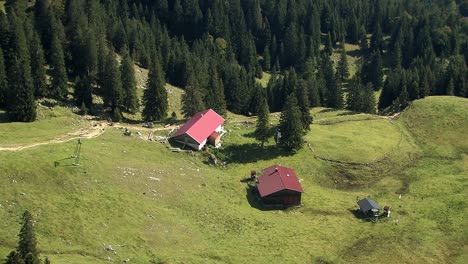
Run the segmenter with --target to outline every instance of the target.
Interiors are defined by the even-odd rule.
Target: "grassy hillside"
[[[459,143],[451,139],[463,138],[466,130],[457,127],[466,124],[466,99],[446,98],[450,111],[461,115],[445,115],[428,125],[418,113],[434,116],[446,105],[437,98],[427,98],[417,102],[396,121],[368,115],[353,115],[345,111],[335,111],[319,108],[313,110],[314,122],[306,138],[311,145],[291,156],[277,149],[271,140],[263,150],[252,137],[255,119],[229,114],[226,127],[229,132],[225,137],[223,147],[215,154],[229,162],[225,168],[207,165],[207,155],[200,152],[192,155],[170,152],[164,144],[123,136],[121,130],[111,127],[100,137],[84,140],[81,167],[70,166],[73,160],[67,159],[73,152],[76,142],[48,145],[16,152],[0,152],[0,205],[0,256],[4,256],[15,247],[19,225],[19,215],[27,208],[35,215],[39,246],[43,255],[49,256],[55,263],[119,263],[129,258],[131,263],[146,263],[156,259],[172,263],[325,263],[374,263],[383,259],[396,263],[465,263],[468,259],[466,252],[468,207],[466,201],[468,156],[466,149],[455,147]],[[294,168],[304,188],[303,208],[285,211],[262,211],[249,204],[245,183],[239,182],[252,169],[258,170],[275,163]],[[392,217],[376,223],[368,222],[355,216],[356,198],[374,197],[380,204],[392,206]],[[441,144],[438,138],[426,137],[435,127],[446,132],[444,146],[439,146],[441,153],[451,153],[455,149],[458,154],[449,159],[431,155],[429,146]],[[57,128],[62,120],[57,117],[50,120]],[[116,253],[103,249],[111,244]],[[2,130],[17,124],[2,124]],[[272,122],[277,123],[277,114],[272,114]],[[53,167],[58,159],[60,167]],[[321,155],[332,161],[322,160]]]

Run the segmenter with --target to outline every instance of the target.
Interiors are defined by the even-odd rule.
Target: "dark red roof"
[[[284,190],[290,190],[300,192],[304,192],[295,173],[293,169],[276,165],[263,169],[263,175],[257,180],[259,181],[257,186],[261,197],[262,197]]]
[[[215,131],[209,136],[212,137],[214,139],[215,139],[219,138],[221,134]]]
[[[173,137],[179,136],[183,134],[187,134],[189,136],[199,143],[201,143],[209,137],[215,130],[217,128],[224,123],[224,119],[214,111],[212,109],[208,109],[197,113],[194,115],[177,131]]]

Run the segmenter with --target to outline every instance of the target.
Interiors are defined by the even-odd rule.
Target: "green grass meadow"
[[[30,210],[37,221],[35,225],[41,255],[49,257],[53,263],[120,263],[128,259],[133,263],[165,262],[170,263],[371,263],[383,261],[387,263],[466,263],[468,238],[467,174],[468,162],[466,131],[468,111],[466,99],[450,97],[430,97],[414,102],[397,120],[320,108],[313,109],[314,123],[305,138],[309,144],[292,156],[275,147],[272,138],[262,150],[251,135],[255,127],[255,118],[228,114],[223,148],[211,151],[228,164],[224,167],[209,165],[207,153],[197,152],[194,156],[168,151],[167,145],[124,136],[121,130],[110,126],[102,136],[84,141],[80,166],[72,166],[75,141],[38,147],[16,152],[0,151],[0,259],[16,247],[20,216],[25,209]],[[274,163],[294,168],[303,187],[302,207],[285,211],[257,209],[247,198],[247,185],[239,180],[249,175],[250,170],[259,170]],[[14,133],[20,125],[28,126],[17,139],[1,137],[0,146],[25,143],[59,134],[62,121],[80,119],[69,112],[44,120],[29,124],[0,124],[0,132]],[[356,200],[368,196],[392,208],[391,218],[373,222],[355,216]],[[42,135],[34,135],[42,126],[51,128]],[[104,249],[111,244],[116,253]],[[270,122],[278,123],[274,113]],[[318,156],[343,163],[322,160]]]

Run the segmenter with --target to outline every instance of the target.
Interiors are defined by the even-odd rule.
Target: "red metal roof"
[[[257,186],[261,197],[269,195],[285,189],[300,192],[304,192],[295,173],[293,169],[276,165],[263,169],[263,176],[259,177]]]
[[[185,133],[199,143],[201,143],[209,137],[218,127],[224,123],[224,119],[214,111],[212,109],[208,109],[197,113],[194,115],[175,133],[173,137],[179,136]]]

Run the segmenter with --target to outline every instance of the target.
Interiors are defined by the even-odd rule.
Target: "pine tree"
[[[13,34],[10,45],[14,50],[9,54],[10,58],[7,76],[8,80],[7,97],[6,105],[8,114],[10,117],[11,121],[15,121],[30,122],[35,120],[36,116],[36,105],[34,99],[34,87],[31,75],[30,60],[30,54],[26,42],[24,28],[19,19],[14,17],[14,14],[12,17],[12,24]]]
[[[75,91],[74,95],[78,106],[84,106],[85,109],[88,109],[92,107],[92,89],[91,84],[92,86],[91,79],[86,75],[82,77],[78,77],[75,81]]]
[[[446,95],[448,95],[453,96],[454,94],[454,83],[453,78],[450,78],[448,83],[447,86],[446,91]]]
[[[61,99],[66,99],[68,92],[67,87],[67,83],[68,79],[65,66],[63,47],[57,35],[58,34],[53,34],[52,38],[51,47],[51,66],[52,70],[51,71],[51,84],[50,93],[54,98]]]
[[[342,82],[346,80],[349,76],[349,72],[348,65],[347,57],[345,47],[344,41],[343,39],[342,43],[340,60],[339,60],[336,71],[337,77],[337,79],[341,81]]]
[[[202,97],[202,95],[198,81],[195,77],[193,73],[190,74],[187,82],[187,86],[185,88],[185,93],[182,95],[181,100],[182,108],[182,112],[185,118],[188,118],[201,111],[205,109],[204,103]]]
[[[330,32],[328,33],[327,34],[325,45],[325,47],[324,51],[330,56],[332,54],[333,50],[333,46],[331,38],[331,36]]]
[[[362,95],[363,101],[361,111],[362,112],[366,113],[375,114],[376,108],[376,103],[374,94],[374,90],[371,84],[369,82],[364,88],[363,97]]]
[[[6,70],[4,62],[4,58],[3,53],[1,47],[0,49],[0,108],[6,107],[5,106],[8,86]]]
[[[268,138],[270,137],[269,118],[269,111],[267,101],[265,96],[263,95],[261,99],[260,98],[260,103],[258,107],[258,115],[257,120],[256,129],[254,132],[255,138],[260,142],[262,149],[264,146],[265,142],[268,142]]]
[[[223,84],[219,77],[216,69],[213,63],[210,67],[210,78],[207,89],[207,93],[205,99],[205,104],[207,108],[211,108],[216,112],[221,115],[226,115],[226,101],[224,93],[224,89]]]
[[[110,106],[111,110],[111,114],[117,119],[119,118],[120,114],[120,108],[123,102],[124,92],[122,86],[120,71],[116,58],[115,51],[110,50],[106,56],[105,65],[105,70],[103,87],[104,93],[104,101],[105,105]]]
[[[303,126],[304,131],[310,131],[310,126],[312,123],[313,119],[310,113],[309,102],[309,97],[305,82],[301,80],[296,90],[296,92],[298,103],[299,108],[301,112],[301,119]]]
[[[271,59],[270,50],[270,46],[267,44],[264,49],[263,56],[263,68],[265,71],[269,71],[271,68]]]
[[[359,74],[356,74],[350,82],[348,86],[348,91],[346,107],[348,110],[358,112],[361,110],[361,103],[363,102],[362,95],[362,86]]]
[[[296,97],[297,96],[293,94],[288,96],[282,112],[281,113],[279,128],[281,133],[280,145],[284,148],[289,151],[296,151],[302,148],[303,144],[304,126],[301,120],[301,114]]]
[[[407,90],[406,85],[404,85],[400,94],[399,99],[400,106],[400,110],[402,110],[407,107],[408,103],[408,94]]]
[[[24,264],[24,261],[20,255],[20,254],[15,251],[13,251],[7,256],[6,263],[7,264]]]
[[[159,64],[159,61],[156,56],[155,59],[152,63],[150,68],[147,82],[143,97],[143,110],[142,115],[145,121],[153,121],[160,120],[164,119],[167,115],[168,104],[167,99],[167,92],[165,88],[165,82],[163,76],[162,68]]]
[[[37,261],[37,262],[27,262],[30,263],[38,263],[38,255],[39,255],[37,248],[37,242],[34,231],[33,220],[32,215],[27,211],[23,212],[22,220],[23,224],[19,234],[18,252],[21,257],[26,260],[29,253],[28,261]]]
[[[135,72],[133,62],[130,57],[127,51],[125,51],[120,67],[122,80],[122,84],[124,91],[124,108],[131,113],[135,113],[138,109],[138,105],[139,107],[136,85]]]
[[[34,94],[36,98],[46,96],[47,90],[46,76],[45,65],[45,60],[44,53],[40,39],[38,34],[34,31],[30,45],[31,67],[34,86]]]

